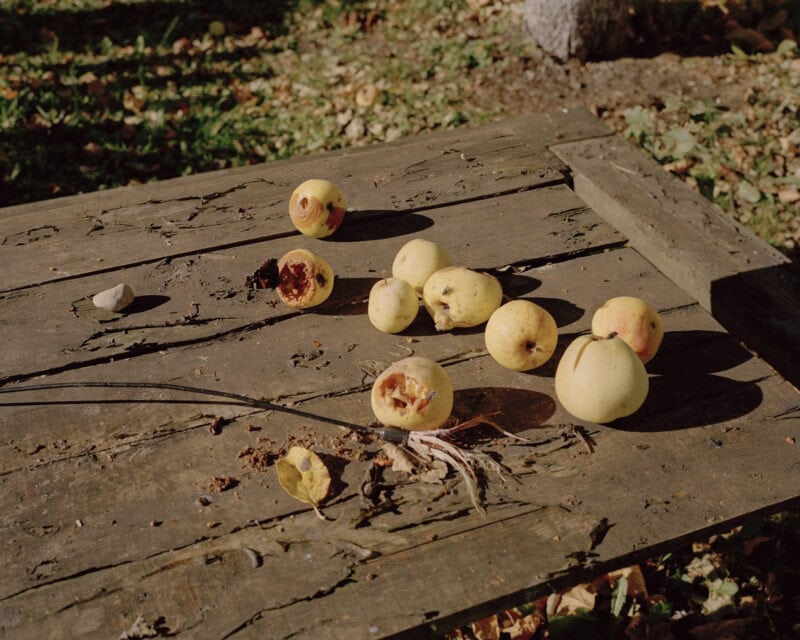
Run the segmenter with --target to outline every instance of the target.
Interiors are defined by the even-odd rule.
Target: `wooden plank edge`
[[[571,170],[575,193],[630,240],[629,244],[662,272],[693,297],[727,330],[795,386],[800,385],[800,269],[785,256],[762,240],[631,144],[617,136],[554,145],[550,148]]]
[[[607,558],[591,557],[562,570],[540,576],[525,589],[502,595],[491,601],[487,601],[476,607],[469,608],[384,636],[381,640],[425,640],[432,637],[439,637],[463,627],[507,610],[529,604],[552,593],[559,593],[575,585],[592,581],[609,573],[642,563],[651,558],[678,551],[691,543],[728,533],[745,522],[800,508],[800,497],[777,502],[746,514],[727,519],[688,533],[638,549],[633,545],[619,555]]]
[[[486,127],[499,130],[511,129],[531,147],[545,152],[550,144],[573,141],[612,133],[586,109],[580,108],[538,113],[497,121],[477,127],[468,127],[431,131],[390,142],[376,143],[360,147],[347,148],[344,153],[349,156],[391,149],[393,152],[405,146],[421,142],[435,143],[468,130]],[[263,172],[266,166],[299,164],[307,161],[342,156],[343,150],[332,150],[251,165],[200,173],[137,185],[124,186],[5,207],[0,209],[0,218],[35,213],[78,205],[101,207],[106,203],[133,202],[144,201],[162,192],[166,186],[176,184],[203,183],[235,173],[246,175],[253,172]],[[556,156],[548,153],[556,171],[562,171],[566,168]]]

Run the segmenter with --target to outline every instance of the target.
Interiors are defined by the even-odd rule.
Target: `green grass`
[[[469,3],[465,0],[277,0],[261,3],[226,0],[208,4],[196,0],[10,0],[0,3],[0,206],[400,138],[424,131],[485,123],[505,115],[505,105],[474,95],[480,80],[521,73],[515,62],[535,60],[519,25],[523,0],[499,0]],[[734,105],[675,96],[667,105],[646,105],[605,114],[607,121],[770,243],[790,253],[800,246],[797,194],[800,184],[797,95],[800,90],[800,53],[790,40],[776,52],[744,53],[771,47],[785,35],[800,32],[800,0],[767,3],[744,0],[661,1],[635,0],[633,49],[734,50],[718,59],[732,74],[748,77],[746,103]]]
[[[723,60],[731,76],[750,73],[740,107],[736,110],[714,99],[699,100],[677,95],[660,107],[634,107],[623,111],[624,122],[623,134],[636,142],[674,173],[683,178],[707,197],[763,238],[780,248],[792,252],[800,246],[800,152],[800,99],[800,53],[794,41],[785,41],[773,53],[748,55],[738,48]]]
[[[479,39],[464,35],[462,26],[467,9],[463,3],[406,0],[388,10],[376,2],[287,2],[275,15],[237,16],[220,7],[213,12],[196,10],[191,2],[84,2],[16,2],[3,9],[7,17],[0,86],[0,168],[3,173],[0,206],[343,147],[396,139],[425,130],[487,121],[498,114],[471,107],[464,79],[472,69],[501,65],[517,52],[501,38],[509,16],[503,16]],[[412,50],[408,24],[412,23],[427,36]],[[18,36],[20,32],[35,33],[34,45]],[[133,17],[153,12],[153,19],[138,23]],[[99,24],[103,29],[80,29],[78,24]],[[371,34],[380,23],[380,39]]]

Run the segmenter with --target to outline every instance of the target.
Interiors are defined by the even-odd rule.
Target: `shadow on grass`
[[[179,2],[164,0],[153,0],[137,3],[125,3],[113,2],[104,7],[66,10],[19,11],[7,5],[0,6],[0,53],[7,54],[21,52],[32,54],[43,52],[57,39],[59,48],[63,50],[80,51],[96,47],[106,36],[116,45],[133,45],[141,35],[147,45],[168,44],[179,38],[198,38],[207,32],[211,22],[218,21],[224,24],[228,33],[247,32],[253,25],[258,25],[273,37],[283,32],[283,16],[298,5],[297,0],[271,0],[267,2],[252,2],[244,0],[221,0],[211,3],[194,0]]]
[[[625,55],[648,57],[670,52],[685,56],[719,55],[730,53],[732,43],[749,52],[772,51],[782,40],[800,37],[800,0],[769,3],[760,2],[724,3],[713,3],[690,0],[667,2],[660,0],[634,0],[629,27],[629,42]]]

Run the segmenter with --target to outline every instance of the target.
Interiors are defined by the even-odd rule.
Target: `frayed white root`
[[[465,483],[471,501],[478,512],[485,516],[486,511],[481,503],[479,492],[479,477],[476,470],[495,472],[504,481],[501,465],[486,454],[467,450],[452,441],[452,436],[461,431],[483,424],[488,424],[502,433],[516,439],[525,440],[506,431],[483,415],[451,427],[432,430],[410,432],[407,445],[412,452],[427,460],[436,459],[441,460],[459,472]]]

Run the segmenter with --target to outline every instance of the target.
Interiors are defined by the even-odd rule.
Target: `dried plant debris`
[[[475,622],[445,636],[450,640],[461,638],[492,640],[535,640],[577,638],[613,638],[621,640],[671,640],[675,638],[747,640],[767,640],[796,637],[800,618],[800,591],[796,577],[800,571],[800,556],[796,552],[800,539],[799,515],[786,513],[755,519],[724,534],[716,535],[683,548],[601,576],[592,582],[576,584],[518,607]]]
[[[275,289],[278,285],[279,281],[277,263],[277,258],[270,258],[260,264],[258,268],[250,275],[245,278],[244,286],[248,289]]]
[[[160,618],[153,623],[148,623],[143,616],[139,615],[129,629],[117,636],[117,640],[140,640],[148,638],[165,637],[173,635],[168,628],[165,627],[163,618]]]
[[[231,476],[213,476],[207,487],[210,492],[223,492],[234,488],[239,485],[239,481],[235,478]]]
[[[277,450],[271,447],[254,447],[248,446],[240,451],[237,456],[240,461],[247,466],[257,471],[264,471],[273,466],[279,457],[286,453],[281,449]]]

